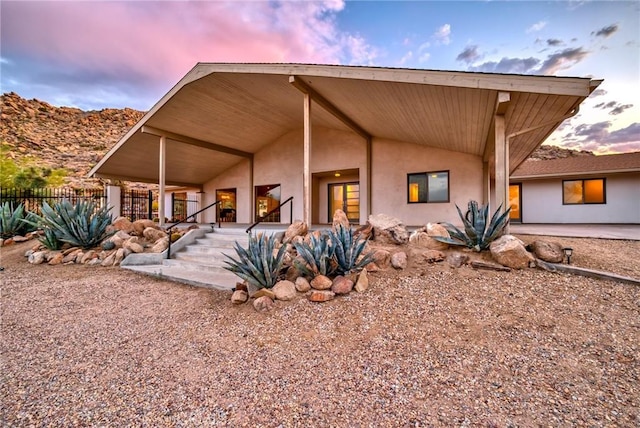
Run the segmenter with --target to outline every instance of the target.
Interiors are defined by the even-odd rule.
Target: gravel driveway
[[[257,313],[251,305],[231,306],[230,293],[189,287],[138,275],[118,268],[29,265],[21,254],[33,244],[25,243],[2,248],[1,331],[0,423],[4,426],[188,426],[270,427],[575,426],[640,426],[640,287],[528,269],[510,273],[455,269],[442,265],[412,264],[407,271],[372,273],[370,289],[318,305],[301,298],[291,302],[278,302],[275,310],[267,314]],[[576,263],[640,278],[640,243],[628,241],[573,240]]]

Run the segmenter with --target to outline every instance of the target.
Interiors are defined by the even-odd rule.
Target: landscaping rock
[[[234,304],[240,304],[244,303],[248,301],[248,292],[244,290],[238,290],[234,291],[231,298],[231,302]]]
[[[335,298],[335,294],[331,291],[323,290],[312,290],[310,294],[309,295],[309,300],[313,302],[324,302],[332,300]]]
[[[285,279],[286,279],[293,282],[299,277],[300,277],[300,273],[293,263],[291,266],[289,266],[285,274]]]
[[[95,251],[94,250],[90,250],[83,254],[83,255],[80,261],[81,264],[86,264],[93,259],[97,258],[98,257]],[[77,263],[77,258],[76,261]]]
[[[116,249],[114,261],[114,265],[119,265],[126,256],[126,250],[122,248]]]
[[[257,299],[261,297],[265,297],[265,296],[274,301],[276,297],[274,292],[270,289],[262,288],[255,291],[252,295],[251,293],[251,297]]]
[[[400,245],[406,244],[409,240],[409,234],[405,226],[399,219],[383,214],[378,214],[369,216],[368,223],[373,227],[373,238],[376,242]]]
[[[350,223],[345,212],[341,209],[337,209],[334,213],[333,217],[332,226],[333,230],[336,231],[338,230],[341,225],[345,230],[351,229],[350,228]]]
[[[152,220],[146,219],[140,219],[142,220],[137,220],[133,222],[132,227],[133,225],[133,233],[139,236],[143,236],[144,231],[145,229],[150,227],[154,228],[158,228],[158,226]]]
[[[434,239],[433,236],[438,236],[451,237],[444,226],[436,223],[428,223],[424,228],[418,229],[411,234],[410,238],[410,242],[418,247],[436,250],[445,250],[449,248],[448,244],[440,242]]]
[[[453,252],[446,256],[446,261],[451,267],[458,268],[465,264],[469,261],[469,256],[465,254],[457,252]]]
[[[132,238],[128,240],[123,243],[123,248],[128,249],[134,253],[143,253],[144,251],[144,247],[134,239],[136,237],[132,237]]]
[[[49,259],[48,264],[51,265],[58,265],[62,263],[64,258],[63,254],[61,252],[57,252],[53,254],[53,256]]]
[[[524,243],[519,239],[512,235],[503,235],[503,236],[494,241],[490,245],[490,251],[492,256],[495,261],[504,266],[515,269],[522,269],[528,267],[530,263],[535,263],[535,258],[526,249]]]
[[[333,281],[331,288],[331,291],[336,294],[347,294],[351,292],[353,288],[354,284],[352,280],[343,276],[337,276]]]
[[[308,280],[304,277],[297,277],[295,280],[295,286],[297,291],[303,293],[308,291],[312,288]]]
[[[378,268],[383,270],[388,268],[390,264],[391,254],[389,251],[383,249],[379,249],[374,252],[373,257],[373,261]]]
[[[320,290],[326,290],[331,288],[332,284],[332,280],[329,278],[323,275],[319,275],[312,279],[313,280],[309,283],[313,289]]]
[[[560,263],[564,260],[564,255],[563,246],[557,242],[553,242],[544,240],[535,240],[530,246],[531,249],[535,255],[535,256],[544,261],[552,263]]]
[[[62,263],[65,264],[72,262],[74,262],[74,264],[79,253],[83,253],[82,252],[81,250],[76,248],[74,251],[70,252],[63,257]]]
[[[355,290],[360,293],[365,291],[367,290],[369,286],[369,282],[367,270],[366,269],[361,271],[357,278],[357,280],[355,286]]]
[[[128,234],[132,233],[134,230],[133,224],[128,218],[124,217],[120,216],[122,217],[118,217],[115,221],[114,220],[111,226],[115,229],[119,231],[123,231]]]
[[[168,248],[169,242],[169,237],[167,236],[156,241],[152,248],[149,250],[153,253],[161,253]]]
[[[391,257],[391,264],[393,268],[398,269],[405,269],[407,266],[407,254],[403,251],[402,251],[394,253]]]
[[[269,297],[267,295],[259,297],[253,301],[253,306],[256,311],[261,312],[267,312],[271,311],[274,307],[274,301]]]
[[[113,266],[115,262],[116,252],[114,251],[109,255],[101,262],[101,266],[105,267],[112,266]]]
[[[17,235],[12,237],[13,242],[17,243],[24,242],[25,242],[31,239],[31,238],[23,236]]]
[[[442,251],[436,250],[427,250],[422,253],[423,257],[426,262],[431,263],[439,262],[445,260],[445,255]]]
[[[291,241],[294,237],[299,236],[305,236],[308,231],[308,227],[306,223],[300,220],[296,220],[288,227],[286,231],[283,239],[283,243],[287,243]]]
[[[277,300],[286,301],[292,300],[296,295],[296,288],[294,283],[287,280],[283,280],[276,283],[272,290]]]
[[[45,261],[45,257],[46,255],[44,251],[39,251],[32,253],[28,258],[29,263],[34,264],[41,264]]]
[[[155,242],[161,239],[166,238],[168,237],[167,233],[154,227],[148,227],[144,229],[143,234],[144,238],[151,242]]]

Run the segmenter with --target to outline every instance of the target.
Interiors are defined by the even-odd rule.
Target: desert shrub
[[[279,250],[275,253],[277,239],[273,236],[269,236],[261,234],[256,236],[250,235],[248,247],[246,250],[236,241],[234,248],[237,254],[238,259],[225,255],[229,260],[223,261],[228,265],[223,268],[232,272],[249,283],[259,288],[272,288],[278,280],[278,276],[283,264],[283,258],[287,247],[281,246]]]
[[[319,235],[321,236],[310,235],[310,243],[300,242],[294,244],[299,257],[294,260],[294,266],[303,274],[308,277],[312,278],[318,275],[331,276],[337,271],[337,263],[334,256],[335,248],[328,233],[324,232]]]
[[[7,201],[0,206],[0,237],[4,239],[30,232],[37,228],[31,224],[23,220],[34,220],[33,215],[27,212],[25,214],[24,206],[22,203],[14,208],[13,204]]]
[[[368,240],[360,237],[354,239],[352,228],[344,228],[341,224],[336,231],[330,231],[329,233],[331,244],[334,248],[334,257],[337,264],[336,273],[342,275],[360,271],[373,260],[373,253],[365,254],[359,261],[358,259],[363,252]]]
[[[489,206],[486,205],[479,208],[477,202],[472,200],[468,204],[468,209],[464,216],[458,206],[456,205],[457,210],[464,225],[464,231],[461,230],[449,223],[443,223],[451,237],[437,236],[432,237],[438,241],[452,245],[465,246],[476,251],[486,250],[493,241],[504,234],[504,230],[509,222],[509,216],[510,208],[500,215],[500,211],[503,205],[500,205],[493,215],[488,223]]]

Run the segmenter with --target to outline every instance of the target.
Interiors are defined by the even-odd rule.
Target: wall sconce
[[[342,175],[338,172],[337,172],[333,175],[336,177],[340,177]]]
[[[567,264],[571,264],[571,258],[573,250],[571,247],[566,247],[564,248],[563,249],[564,254],[567,258]]]

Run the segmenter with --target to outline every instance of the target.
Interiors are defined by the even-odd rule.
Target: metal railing
[[[201,213],[210,208],[213,207],[221,202],[221,200],[218,200],[213,203],[202,209],[179,221],[166,228],[166,231],[169,237],[169,240],[167,258],[170,259],[171,257],[171,245],[172,241],[171,236],[171,230],[176,226],[185,222],[189,219],[196,216]],[[218,228],[221,227],[220,223],[220,219],[218,219]],[[213,228],[213,223],[211,223]]]
[[[246,229],[246,233],[250,233],[252,229],[262,222],[265,218],[269,217],[269,216],[277,211],[286,204],[292,201],[293,200],[293,196],[291,196],[275,208],[270,211],[266,214],[258,218],[258,220],[252,224],[249,228]],[[290,207],[290,221],[292,224],[293,220],[293,207],[291,202]]]

